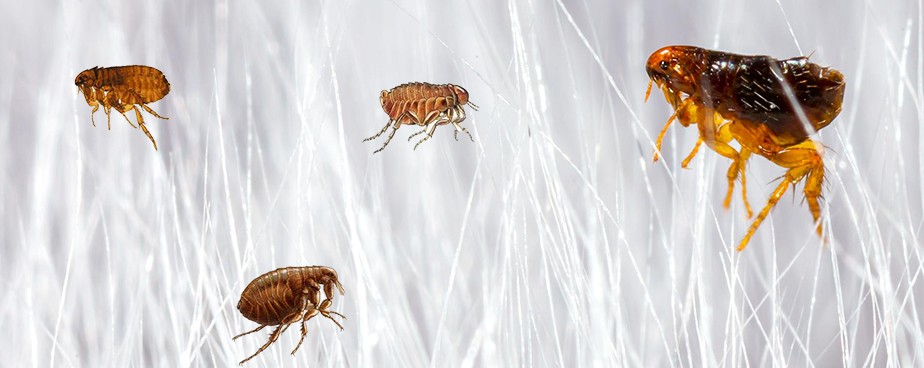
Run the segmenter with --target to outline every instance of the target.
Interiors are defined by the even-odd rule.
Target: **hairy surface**
[[[301,338],[294,324],[275,344],[247,363],[247,367],[912,367],[924,361],[924,251],[922,244],[924,149],[924,24],[919,1],[691,1],[687,0],[249,1],[0,1],[0,67],[0,285],[1,367],[231,367],[266,343],[270,327],[232,342],[232,336],[257,327],[235,308],[243,289],[258,275],[286,265],[333,266],[348,292],[330,307],[347,316],[342,333],[331,321],[313,321],[298,354],[289,354]],[[840,69],[848,83],[841,115],[816,136],[825,144],[826,186],[822,210],[830,243],[824,246],[798,197],[785,196],[742,254],[734,246],[749,226],[740,199],[727,212],[717,200],[726,189],[727,158],[700,153],[685,171],[680,164],[699,133],[675,127],[664,143],[664,160],[650,163],[657,130],[673,109],[662,101],[644,101],[646,56],[667,44],[687,44],[751,55],[812,55],[810,60]],[[379,103],[380,91],[412,80],[464,85],[480,108],[464,121],[476,142],[455,142],[443,130],[415,152],[406,146],[375,155],[361,141],[389,120]],[[170,79],[171,94],[152,105],[172,119],[155,125],[161,150],[154,153],[135,129],[92,129],[87,103],[74,86],[74,77],[89,66],[154,65]],[[768,197],[782,169],[755,158],[748,167],[749,195],[754,203]]]

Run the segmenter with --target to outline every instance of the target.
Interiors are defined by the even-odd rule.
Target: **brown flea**
[[[378,153],[388,145],[397,130],[402,124],[423,126],[424,129],[410,136],[408,140],[420,134],[427,133],[414,147],[415,151],[419,145],[432,137],[436,126],[450,124],[454,125],[456,141],[460,131],[466,133],[473,140],[471,134],[460,124],[466,117],[463,106],[469,105],[477,111],[477,106],[470,102],[468,93],[464,88],[451,84],[438,85],[420,82],[402,84],[390,90],[382,90],[380,100],[383,109],[389,116],[390,120],[379,132],[371,137],[364,139],[364,142],[376,139],[384,133],[392,125],[392,130],[383,146],[373,153]]]
[[[157,151],[156,142],[144,122],[140,111],[136,105],[158,118],[165,120],[146,104],[159,100],[169,93],[170,85],[163,73],[152,67],[137,65],[126,66],[101,68],[97,67],[83,71],[77,76],[75,83],[84,96],[88,104],[93,107],[91,114],[91,120],[95,126],[94,114],[102,104],[107,117],[107,125],[111,130],[110,119],[110,110],[114,108],[123,115],[131,126],[137,128],[124,113],[134,109],[136,114],[138,125],[151,141]]]
[[[745,165],[751,154],[755,153],[786,169],[786,173],[736,249],[743,250],[759,226],[789,187],[805,179],[804,194],[814,219],[817,233],[822,234],[820,202],[824,178],[823,145],[809,138],[811,134],[829,125],[840,112],[845,88],[844,77],[839,71],[812,63],[805,57],[778,60],[768,56],[748,56],[708,50],[690,46],[667,46],[649,56],[646,67],[650,80],[646,97],[647,101],[653,82],[661,89],[674,110],[657,139],[654,160],[658,160],[663,138],[670,124],[676,119],[684,126],[697,125],[700,133],[694,149],[682,162],[685,169],[702,143],[733,161],[727,173],[728,187],[723,207],[729,208],[735,182],[740,175],[744,202],[748,217],[752,215],[746,196]],[[736,140],[740,146],[739,151],[728,144]]]
[[[336,271],[332,268],[321,266],[312,266],[308,267],[290,267],[277,269],[264,274],[251,281],[242,293],[237,308],[245,318],[260,324],[256,329],[236,335],[232,340],[260,330],[267,326],[278,326],[270,335],[268,341],[252,355],[239,363],[242,364],[256,356],[277,340],[280,335],[291,325],[301,320],[301,338],[292,352],[293,356],[302,343],[307,333],[306,322],[319,314],[330,319],[342,330],[342,325],[331,317],[331,313],[346,318],[341,313],[328,310],[332,303],[335,285],[339,290],[340,294],[344,295],[344,290],[338,279]],[[326,299],[320,302],[320,289],[323,284]]]

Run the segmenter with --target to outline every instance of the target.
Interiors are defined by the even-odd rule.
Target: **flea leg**
[[[276,341],[281,333],[281,329],[282,329],[284,325],[279,325],[270,336],[266,343],[262,346],[253,354],[239,363],[241,365],[253,358],[257,355],[263,351],[270,345]]]
[[[741,154],[727,143],[734,140],[731,130],[732,123],[722,123],[725,121],[716,113],[711,113],[712,121],[708,122],[706,118],[696,117],[699,121],[700,135],[704,140],[708,146],[721,155],[730,159],[733,161],[727,172],[728,190],[722,206],[727,209],[730,207],[731,199],[734,189],[735,182],[740,174],[743,173],[745,161],[749,154],[749,150],[745,155]],[[745,199],[745,205],[749,219],[751,215],[750,207]],[[705,129],[711,125],[712,131],[709,137],[710,132]],[[709,110],[705,110],[701,115],[707,115]]]
[[[161,116],[158,114],[144,103],[138,103],[143,109],[152,115],[158,118],[166,120],[170,120],[168,118]],[[138,93],[133,90],[130,92],[133,94],[135,102],[136,101],[144,101],[144,99]]]
[[[660,153],[663,139],[668,129],[675,119],[677,115],[677,111],[675,111],[669,118],[665,124],[658,137],[656,143],[656,150],[653,156],[653,161],[656,162],[660,159]]]
[[[458,134],[460,131],[466,133],[470,138],[473,143],[474,139],[468,130],[460,125],[461,122],[465,120],[466,116],[464,110],[461,106],[457,108],[449,111],[454,111],[454,113],[450,113],[449,122],[455,127],[454,134],[454,139],[458,142]]]
[[[107,116],[107,126],[110,131],[111,129],[111,120],[110,116],[111,108],[109,105],[104,105],[104,111]]]
[[[425,130],[427,129],[423,129],[413,134],[408,137],[408,141],[409,141],[414,137],[418,135],[422,134],[427,131]]]
[[[746,246],[756,230],[788,188],[791,183],[787,174],[787,177],[783,178],[781,182],[770,197],[767,204],[758,215],[746,234],[739,244],[737,248],[738,251],[742,251]]]
[[[320,295],[319,291],[309,294],[310,304],[312,307],[305,316],[304,319],[306,321],[314,317],[319,313],[325,317],[332,320],[343,331],[343,326],[338,322],[332,318],[331,314],[335,314],[345,319],[346,317],[337,312],[328,310],[328,308],[332,305],[333,285],[327,284],[325,287],[325,295],[327,295],[327,299],[319,303]]]
[[[141,103],[143,104],[139,104],[145,111],[158,118],[166,120],[168,120],[170,119],[162,116],[161,116],[158,114],[152,109],[145,104]]]
[[[340,313],[335,311],[328,310],[328,309],[332,303],[330,299],[327,299],[322,302],[318,308],[314,310],[319,312],[325,317],[332,321],[342,330],[344,329],[342,325],[331,316],[332,313],[342,318],[346,319],[346,317]]]
[[[821,237],[822,229],[820,218],[821,209],[819,201],[821,197],[822,187],[824,179],[824,170],[823,161],[817,150],[821,146],[814,141],[808,140],[800,144],[773,155],[766,157],[778,165],[789,169],[779,185],[768,200],[767,204],[759,214],[738,246],[739,251],[743,250],[757,229],[791,184],[793,185],[806,178],[804,193],[816,225],[816,231]]]
[[[372,136],[364,139],[363,142],[373,140],[384,134],[387,129],[391,126],[392,122],[393,121],[389,121],[379,132]]]
[[[296,346],[291,353],[293,356],[302,344],[307,333],[307,329],[306,322],[314,316],[308,315],[311,313],[306,313],[301,320],[301,334],[300,339]],[[313,300],[318,299],[317,295],[319,291],[317,288],[305,289],[305,291],[308,295],[303,298],[303,310],[308,307],[308,304]],[[316,304],[312,303],[312,308]]]
[[[466,119],[466,115],[464,110],[461,106],[457,106],[455,109],[449,110],[454,112],[450,118],[450,122],[451,122],[457,125],[458,124],[462,122]]]
[[[470,138],[473,143],[475,141],[474,140],[472,136],[468,130],[457,123],[453,123],[453,124],[456,129],[454,132],[454,136],[456,141],[458,141],[458,133],[461,131],[467,134]]]
[[[232,340],[235,340],[243,336],[259,331],[266,327],[268,325],[260,325],[260,326],[253,330],[246,332],[240,334],[233,337]]]
[[[137,108],[135,108],[136,116],[139,126],[141,129],[146,135],[147,136],[154,146],[155,150],[157,150],[157,146],[156,142],[154,138],[146,126],[143,120],[143,118],[140,112]]]
[[[291,354],[294,355],[303,343],[304,339],[307,334],[307,330],[306,323],[309,318],[306,314],[306,318],[303,318],[301,322],[301,336],[299,341],[296,346],[292,351]]]
[[[753,215],[752,209],[747,198],[747,193],[746,188],[747,184],[746,177],[746,164],[749,157],[752,152],[746,148],[742,147],[739,152],[741,161],[739,166],[740,170],[741,183],[742,189],[742,198],[746,211],[748,219],[752,217]]]
[[[242,365],[246,362],[254,357],[266,349],[270,345],[275,342],[284,330],[288,328],[288,326],[297,321],[301,317],[299,313],[294,313],[285,319],[271,334],[267,342],[252,355],[245,359],[238,364]]]
[[[130,120],[124,113],[131,110],[135,108],[134,107],[133,105],[125,105],[121,107],[116,107],[116,109],[126,120],[130,126],[137,129],[138,127],[133,124]]]
[[[298,344],[295,345],[295,349],[292,349],[292,355],[295,355],[295,353],[305,340],[305,337],[308,333],[308,326],[305,324],[316,315],[318,314],[317,307],[320,294],[317,283],[310,281],[311,286],[305,288],[303,292],[306,295],[302,297],[302,310],[306,310],[310,307],[311,309],[302,316],[302,335],[298,340]]]
[[[424,130],[425,130],[427,134],[414,146],[414,151],[421,144],[426,141],[432,138],[435,128],[438,124],[440,120],[438,120],[429,123]]]
[[[698,139],[693,149],[690,153],[682,162],[682,168],[686,169],[691,161],[695,156],[697,154],[701,144],[703,143],[703,139],[702,137],[698,137]]]
[[[374,151],[373,154],[377,153],[383,150],[389,143],[392,139],[397,130],[400,126],[402,124],[398,121],[394,121],[393,129],[387,138],[386,142],[384,143],[382,147]]]
[[[99,104],[96,104],[92,110],[91,113],[91,121],[94,127],[95,127],[95,111],[96,113],[99,109]]]
[[[738,177],[740,174],[742,189],[742,199],[746,210],[747,218],[751,218],[753,214],[752,210],[747,198],[746,189],[746,164],[751,152],[751,151],[746,148],[742,147],[739,153],[739,159],[737,162],[733,162],[728,169],[727,176],[730,182],[728,191],[724,203],[725,209],[729,208],[733,192],[733,183]]]
[[[660,153],[663,139],[668,129],[673,122],[679,115],[683,111],[687,109],[692,100],[687,98],[674,112],[669,118],[662,129],[657,139],[656,144],[656,150],[653,157],[653,161],[656,162],[660,159]]]

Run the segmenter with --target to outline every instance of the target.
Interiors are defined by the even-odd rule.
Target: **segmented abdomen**
[[[103,68],[96,68],[95,85],[102,87],[109,86],[124,104],[132,104],[149,103],[159,100],[169,93],[171,86],[162,72],[152,67],[139,65],[124,66]]]
[[[276,325],[281,323],[284,318],[302,309],[301,300],[302,294],[300,290],[295,290],[289,285],[301,283],[291,281],[301,280],[302,275],[299,267],[276,269],[256,278],[244,289],[237,307],[244,317],[261,324],[268,325]]]
[[[434,112],[438,114],[458,105],[457,97],[449,85],[437,85],[420,82],[415,82],[401,85],[383,93],[381,97],[382,107],[392,121],[397,120],[408,111],[417,117],[417,121],[402,121],[402,123],[420,125],[425,124],[424,120],[429,114]]]
[[[810,132],[806,132],[799,117],[800,110],[817,131],[829,124],[840,112],[845,86],[842,74],[834,69],[826,68],[810,62],[804,57],[779,60],[766,56],[749,56],[717,52],[708,53],[700,89],[710,96],[703,96],[704,101],[710,100],[721,114],[727,118],[763,124],[772,130],[782,142],[799,142],[807,138]]]

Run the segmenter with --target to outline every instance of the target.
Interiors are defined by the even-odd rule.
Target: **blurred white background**
[[[347,292],[331,308],[347,315],[343,332],[324,319],[312,320],[305,343],[295,356],[288,355],[300,336],[295,328],[246,366],[456,367],[771,366],[924,366],[924,249],[921,245],[924,114],[924,6],[921,1],[793,1],[510,0],[432,1],[56,1],[0,2],[0,176],[0,325],[1,367],[119,367],[234,366],[264,343],[267,330],[231,342],[231,336],[257,326],[235,310],[239,295],[250,279],[281,266],[326,265],[337,269]],[[731,210],[722,209],[728,160],[704,149],[686,171],[679,164],[695,141],[696,131],[675,125],[668,133],[662,162],[652,164],[653,141],[671,111],[658,90],[645,105],[645,61],[650,52],[669,44],[689,44],[747,54],[766,54],[781,58],[812,54],[812,61],[841,70],[849,83],[841,116],[817,136],[828,148],[824,216],[831,243],[823,246],[800,195],[786,195],[743,253],[733,251],[748,225],[738,192]],[[404,126],[382,153],[371,155],[385,140],[361,143],[387,123],[378,92],[412,80],[463,85],[480,108],[463,123],[476,139],[455,141],[448,126],[415,151],[406,138],[418,129]],[[160,151],[115,113],[108,131],[101,111],[91,126],[90,109],[72,82],[79,72],[90,67],[144,64],[163,70],[173,91],[150,107],[170,120],[145,116]],[[784,170],[756,156],[748,169],[750,203],[761,208]]]

